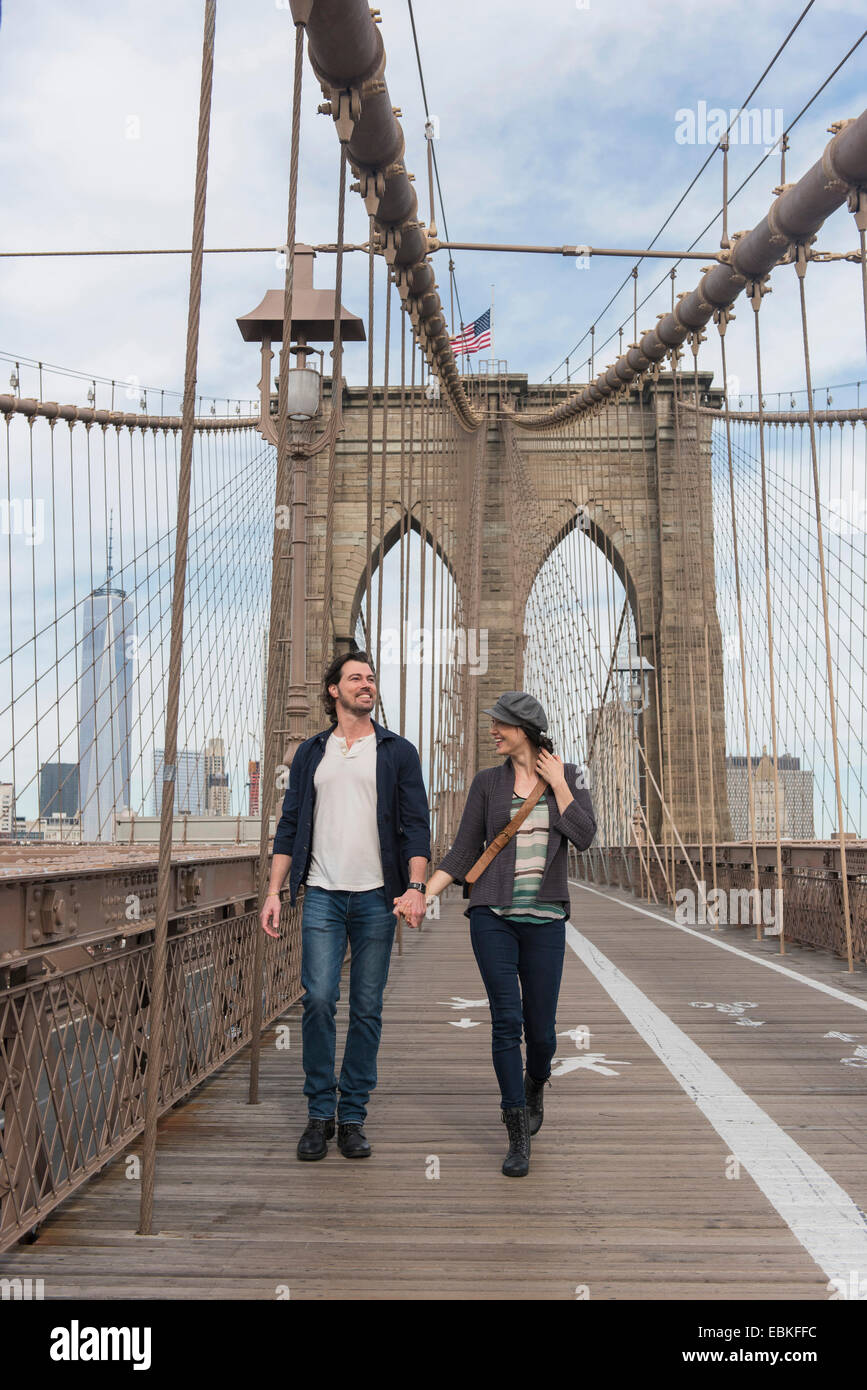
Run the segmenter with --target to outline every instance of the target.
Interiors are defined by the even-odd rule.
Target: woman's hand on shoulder
[[[538,758],[535,765],[535,770],[538,776],[545,780],[552,788],[565,783],[566,780],[563,761],[558,756],[540,748]]]

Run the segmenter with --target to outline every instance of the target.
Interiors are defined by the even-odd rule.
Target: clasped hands
[[[396,917],[403,917],[411,928],[417,928],[426,915],[427,902],[425,895],[415,889],[408,889],[404,894],[393,899],[394,905],[393,911]]]

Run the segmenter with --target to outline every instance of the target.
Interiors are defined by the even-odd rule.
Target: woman
[[[426,885],[427,895],[438,895],[450,882],[461,881],[486,847],[511,820],[541,778],[548,787],[505,847],[501,849],[473,884],[466,914],[470,918],[472,947],[487,991],[491,1012],[493,1062],[501,1093],[501,1115],[508,1128],[509,1151],[501,1169],[506,1176],[525,1176],[529,1169],[530,1138],[543,1123],[542,1093],[556,1048],[555,1017],[565,950],[565,924],[570,908],[567,880],[567,839],[582,851],[590,845],[596,830],[591,799],[576,765],[562,763],[543,731],[549,727],[544,709],[530,694],[514,691],[503,693],[490,710],[492,737],[498,753],[506,755],[503,764],[480,771],[473,780],[455,841]],[[521,1050],[522,1025],[528,1051],[525,1075]]]

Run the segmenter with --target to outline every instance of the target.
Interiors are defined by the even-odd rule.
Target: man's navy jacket
[[[406,890],[409,881],[408,862],[412,857],[431,858],[429,807],[418,752],[411,742],[371,720],[376,738],[377,820],[386,898],[389,904]],[[273,854],[289,854],[292,859],[289,881],[291,904],[295,904],[299,885],[306,880],[312,846],[313,812],[315,797],[314,773],[324,754],[326,742],[337,726],[331,726],[308,739],[299,746],[292,761],[289,780],[273,845]]]

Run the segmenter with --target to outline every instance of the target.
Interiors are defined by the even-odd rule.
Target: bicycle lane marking
[[[610,895],[571,878],[567,881],[572,885],[601,897],[610,903],[630,909],[659,923],[685,933],[697,939],[734,954],[753,963],[782,974],[789,978],[867,1012],[867,1001],[853,996],[838,988],[813,979],[778,963],[750,953],[707,932],[699,931],[630,902]]]
[[[830,1280],[849,1280],[853,1270],[859,1279],[867,1274],[867,1220],[844,1189],[714,1062],[690,1037],[569,921],[565,927],[568,945],[718,1133],[805,1250]]]

